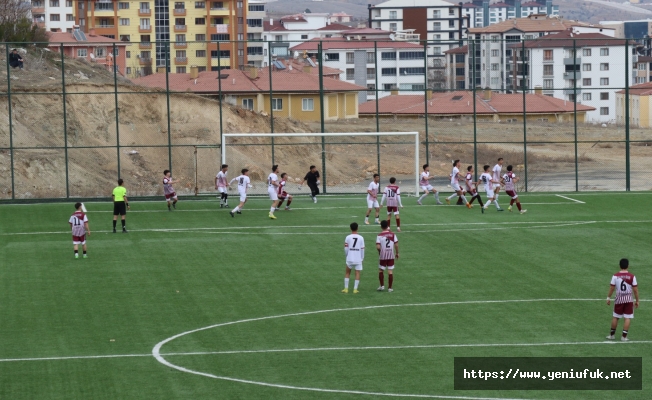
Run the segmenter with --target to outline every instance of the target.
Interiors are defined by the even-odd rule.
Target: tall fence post
[[[323,50],[322,41],[320,41],[318,45],[319,74],[319,87],[320,109],[321,133],[325,133],[325,120],[324,97],[323,66]],[[325,149],[326,145],[324,136],[321,137],[322,152],[322,190],[325,195],[327,193],[326,186],[326,151]]]
[[[523,134],[524,156],[524,169],[525,191],[528,192],[528,174],[527,151],[527,124],[526,101],[527,78],[526,69],[527,64],[527,59],[525,51],[525,38],[522,41],[522,55],[521,53],[522,61],[522,87],[523,119]]]
[[[379,109],[378,86],[378,62],[377,58],[378,54],[377,49],[377,42],[378,41],[374,40],[374,72],[376,95],[375,103],[376,111],[376,131],[380,133],[379,116]],[[381,170],[380,141],[380,136],[376,136],[377,158],[378,173],[379,175]]]
[[[477,148],[477,123],[476,84],[476,52],[475,48],[476,46],[476,42],[473,38],[471,42],[472,46],[472,76],[471,80],[473,100],[473,142],[474,162],[474,166],[475,176],[474,178],[477,182],[478,176]]]
[[[426,163],[429,163],[429,136],[428,103],[428,66],[427,43],[427,38],[423,41],[424,59],[424,105],[425,137],[425,143]]]
[[[68,150],[67,127],[67,98],[65,77],[64,46],[62,42],[60,45],[61,65],[62,87],[62,98],[63,120],[64,149],[65,163],[65,170],[66,192],[66,198],[70,198],[69,177],[69,161]]]
[[[7,78],[7,88],[8,108],[9,130],[10,163],[11,175],[11,196],[12,200],[15,199],[15,183],[14,160],[13,135],[12,110],[11,80],[11,69],[8,61],[9,59],[9,43],[5,43],[6,51],[6,56],[7,64],[6,62]]]
[[[115,112],[116,134],[117,156],[117,174],[119,179],[121,176],[120,152],[120,147],[119,124],[119,107],[118,90],[117,75],[114,74],[114,100]],[[114,45],[115,49],[115,43]]]
[[[629,43],[626,38],[625,45],[625,108],[625,127],[626,155],[625,153],[626,161],[626,191],[631,191],[631,180],[630,149],[630,108],[629,85],[630,68],[629,61]]]
[[[579,178],[578,155],[578,136],[577,113],[577,73],[577,53],[576,38],[573,41],[573,50],[574,82],[574,141],[575,175],[575,184],[576,192],[579,191]]]
[[[172,171],[172,150],[171,127],[171,120],[170,97],[169,75],[170,57],[170,44],[169,40],[166,44],[166,94],[167,116],[168,145],[168,169]]]
[[[271,54],[271,46],[267,46],[269,47],[268,56],[269,82],[269,105],[270,125],[271,133],[274,133],[274,120],[273,97],[273,80],[272,71],[273,73]],[[271,137],[271,152],[272,164],[275,164],[275,146],[274,137]]]
[[[223,141],[223,104],[222,85],[221,62],[221,56],[220,43],[218,40],[217,44],[218,66],[218,85],[219,107],[219,118],[220,140],[220,148],[224,148]],[[225,163],[224,157],[222,157],[221,164]]]

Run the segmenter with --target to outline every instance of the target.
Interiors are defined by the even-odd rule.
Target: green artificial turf
[[[336,399],[373,398],[379,395],[307,391],[210,378],[176,370],[160,363],[151,354],[155,345],[171,336],[208,326],[223,325],[182,336],[162,346],[160,352],[168,362],[197,372],[259,383],[330,390],[422,395],[547,399],[599,399],[621,395],[636,399],[652,399],[652,343],[636,342],[652,340],[651,302],[643,301],[630,330],[631,343],[604,344],[612,313],[604,300],[619,259],[627,256],[640,283],[641,298],[649,301],[649,249],[652,225],[649,193],[612,193],[550,194],[521,194],[527,214],[497,212],[493,206],[483,215],[477,205],[471,210],[458,206],[435,206],[432,195],[419,207],[414,197],[405,196],[393,293],[377,292],[377,256],[374,243],[378,225],[363,225],[366,204],[364,196],[322,197],[317,205],[305,196],[295,199],[292,212],[277,211],[278,220],[267,219],[269,200],[253,198],[235,219],[214,200],[179,202],[177,211],[168,212],[164,202],[133,202],[127,221],[128,234],[111,233],[111,203],[86,203],[92,234],[88,239],[89,259],[74,259],[67,219],[74,210],[71,204],[1,205],[0,210],[0,399]],[[453,390],[453,361],[455,356],[643,357],[643,390],[627,392],[587,391],[459,391]],[[343,294],[344,257],[343,242],[352,221],[359,222],[366,241],[366,255],[359,294]],[[497,344],[537,344],[558,343],[544,346],[490,346]],[[500,195],[501,206],[508,207],[507,195]]]

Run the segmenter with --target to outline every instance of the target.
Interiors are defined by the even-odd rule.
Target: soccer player
[[[477,186],[480,181],[476,182],[473,181],[473,173],[474,171],[473,166],[467,166],[467,172],[465,178],[466,188],[467,186],[467,192],[471,194],[472,198],[471,197],[470,203],[472,204],[477,197],[479,203],[481,207],[481,212],[484,213],[484,204],[477,190]]]
[[[275,211],[278,204],[278,178],[277,174],[278,170],[278,165],[272,165],[272,172],[268,176],[268,194],[271,201],[272,199],[272,204],[270,209],[269,218],[273,219],[277,219],[274,214],[274,210]]]
[[[285,191],[287,186],[287,173],[281,173],[281,180],[278,187],[278,192],[279,203],[277,209],[281,207],[286,198],[287,200],[287,204],[285,208],[286,211],[290,211],[291,209],[290,205],[292,201],[293,197]]]
[[[217,174],[215,180],[215,187],[220,194],[220,208],[228,207],[228,185],[227,180],[228,166],[227,164],[223,164],[220,171]]]
[[[522,209],[520,201],[518,200],[518,196],[515,190],[515,183],[519,181],[519,180],[513,172],[513,166],[508,164],[507,169],[507,173],[503,175],[501,183],[505,185],[505,191],[507,195],[511,198],[509,207],[507,211],[512,212],[512,206],[515,202],[518,209],[521,214],[527,213],[527,210]]]
[[[171,205],[171,199],[173,200],[172,207],[176,210],[176,204],[178,200],[176,193],[172,185],[178,182],[171,179],[171,174],[170,170],[165,170],[164,173],[163,183],[164,193],[167,203],[168,210],[172,212]]]
[[[88,219],[84,212],[82,212],[82,203],[75,203],[75,211],[68,220],[71,227],[73,240],[74,255],[77,260],[79,257],[78,248],[81,243],[83,250],[83,259],[89,258],[87,256],[86,234],[91,235],[91,232],[88,223]]]
[[[498,184],[494,185],[495,198],[496,202],[498,200],[499,192],[501,188],[500,183],[502,172],[503,158],[498,158],[497,163],[492,169],[493,173],[493,180],[499,182]]]
[[[130,208],[128,201],[126,188],[123,186],[124,182],[121,178],[118,181],[118,186],[114,188],[112,195],[113,200],[114,204],[113,219],[113,233],[116,233],[117,218],[119,214],[121,216],[122,232],[125,233],[129,233],[126,229],[126,213]]]
[[[387,199],[387,227],[391,226],[391,215],[393,212],[395,218],[397,227],[397,231],[400,232],[400,220],[398,208],[399,207],[403,208],[400,196],[400,189],[396,183],[396,178],[392,177],[389,179],[390,185],[386,186],[384,190],[380,205],[382,206]]]
[[[422,206],[422,200],[431,192],[432,192],[438,205],[444,204],[439,200],[439,193],[430,185],[429,180],[435,177],[430,177],[429,168],[429,164],[423,164],[423,171],[421,174],[419,183],[421,188],[425,193],[418,199],[417,203]]]
[[[231,212],[230,210],[230,214],[233,218],[235,213],[241,214],[241,211],[245,204],[247,199],[247,190],[252,187],[250,183],[250,179],[248,176],[249,170],[245,168],[241,170],[241,175],[237,177],[232,179],[229,183],[229,185],[234,182],[238,182],[238,190],[240,197],[239,201],[239,205],[235,207]]]
[[[468,209],[472,208],[471,204],[468,201],[464,195],[464,191],[459,184],[459,179],[464,176],[460,172],[460,160],[453,160],[453,168],[451,174],[451,186],[455,192],[452,195],[445,199],[447,204],[450,205],[450,200],[454,197],[459,197],[466,205]]]
[[[390,229],[387,221],[382,221],[381,226],[382,232],[377,236],[376,243],[376,248],[379,253],[379,277],[380,285],[377,291],[382,291],[385,289],[384,282],[384,271],[388,269],[388,292],[393,292],[393,271],[395,263],[395,259],[399,258],[398,239],[394,233]]]
[[[497,211],[504,211],[500,208],[495,196],[494,189],[494,185],[496,182],[493,178],[493,176],[489,173],[490,169],[490,165],[484,165],[483,169],[484,173],[480,176],[480,180],[484,185],[485,191],[487,195],[487,201],[483,207],[484,211],[488,208],[492,201],[495,201],[497,209]]]
[[[621,341],[628,341],[628,333],[631,320],[634,316],[634,307],[639,308],[639,297],[636,277],[628,271],[629,263],[628,259],[621,259],[619,263],[620,265],[620,271],[612,276],[610,287],[606,302],[609,306],[611,301],[610,297],[616,289],[616,295],[613,316],[611,326],[610,335],[605,338],[609,339],[614,339],[617,326],[620,318],[625,318],[622,334]],[[635,302],[632,301],[632,291],[635,297]]]
[[[320,176],[319,173],[314,165],[311,165],[309,171],[304,178],[300,184],[299,187],[300,190],[306,181],[308,186],[311,190],[311,197],[316,204],[317,202],[317,196],[320,192],[319,191],[319,186],[320,182],[319,180]]]
[[[378,202],[377,196],[379,191],[379,174],[373,174],[373,181],[369,185],[367,191],[367,199],[368,209],[365,218],[365,224],[369,225],[369,216],[372,209],[375,209],[375,224],[379,224],[379,212],[380,206]]]
[[[348,293],[348,289],[351,271],[353,268],[355,271],[355,280],[353,293],[356,294],[360,292],[358,290],[360,278],[360,274],[363,268],[362,263],[364,259],[364,248],[365,250],[364,238],[358,234],[358,224],[354,222],[350,224],[351,234],[346,237],[344,245],[346,260],[346,266],[344,282],[344,288],[341,293]]]

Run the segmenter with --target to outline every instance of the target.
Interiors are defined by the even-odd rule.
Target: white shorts
[[[240,202],[245,202],[247,198],[247,194],[245,193],[240,193]]]
[[[451,184],[452,189],[457,192],[457,191],[461,191],[462,190],[459,184],[460,183],[453,183],[455,184]]]
[[[275,189],[276,188],[272,188],[268,190],[268,195],[269,193],[270,200],[275,201],[279,200],[278,199],[278,195]]]
[[[218,187],[218,192],[221,193],[226,193],[228,192],[226,187]]]
[[[380,207],[377,199],[375,200],[367,200],[368,208],[378,208]]]
[[[495,196],[494,191],[492,190],[486,190],[486,194],[488,199],[496,197]]]
[[[387,215],[391,215],[392,213],[396,216],[400,215],[399,214],[399,211],[393,211],[395,212],[389,211],[387,211]]]
[[[428,190],[427,191],[431,192],[435,191],[432,185],[429,185],[425,186],[421,186],[421,189],[424,191]]]
[[[345,262],[348,269],[359,271],[363,270],[363,268],[362,263]]]

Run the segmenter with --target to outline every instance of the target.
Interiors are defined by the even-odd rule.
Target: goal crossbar
[[[221,146],[222,163],[227,164],[226,153],[228,145],[226,142],[227,138],[248,137],[267,137],[271,138],[294,137],[341,137],[360,136],[367,137],[390,136],[410,136],[414,137],[414,159],[415,185],[414,192],[417,197],[419,194],[419,138],[419,132],[413,131],[408,132],[357,132],[335,133],[223,133],[224,142]]]

